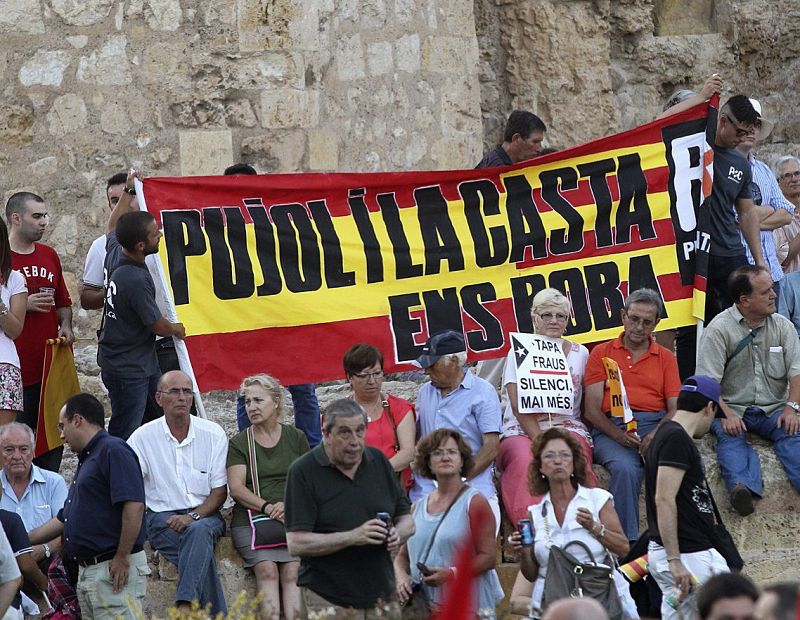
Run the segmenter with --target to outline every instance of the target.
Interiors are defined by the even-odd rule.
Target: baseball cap
[[[466,347],[463,333],[452,330],[445,330],[432,335],[428,340],[422,350],[422,354],[416,359],[416,364],[424,369],[429,367],[436,363],[442,356],[465,351]]]
[[[721,393],[721,387],[719,383],[710,377],[703,375],[695,375],[687,378],[684,382],[680,389],[681,392],[696,393],[706,397],[717,405],[717,412],[716,417],[720,418],[724,417],[724,414],[719,406],[719,402]]]
[[[752,106],[760,118],[761,124],[761,131],[759,139],[763,140],[769,136],[774,127],[774,123],[766,118],[762,114],[762,106],[758,100],[750,98],[749,101]]]

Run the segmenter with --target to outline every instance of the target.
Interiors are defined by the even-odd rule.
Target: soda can
[[[392,518],[390,514],[386,512],[377,512],[375,517],[383,522],[387,529],[391,526],[392,522]]]
[[[534,541],[533,533],[532,524],[530,519],[520,519],[517,523],[517,527],[519,532],[521,536],[521,541],[523,546],[529,546],[533,545]]]
[[[680,607],[681,603],[681,590],[675,586],[670,592],[663,600],[672,608],[676,610]]]

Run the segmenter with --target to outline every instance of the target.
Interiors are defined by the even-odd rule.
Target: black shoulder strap
[[[734,358],[742,351],[747,347],[763,328],[765,325],[760,325],[749,332],[738,344],[734,351],[727,358],[725,363],[726,367],[731,361]]]
[[[464,492],[468,489],[468,485],[463,484],[461,488],[450,504],[437,524],[429,540],[424,553],[421,557],[420,561],[423,565],[426,562],[439,528],[444,521],[453,506]],[[427,501],[427,497],[425,497],[423,501]]]

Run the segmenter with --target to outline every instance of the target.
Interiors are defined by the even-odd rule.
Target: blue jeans
[[[108,424],[108,433],[126,441],[133,432],[141,426],[143,419],[151,420],[161,416],[161,409],[155,401],[155,395],[160,374],[156,373],[149,377],[133,378],[117,375],[102,369],[101,378],[108,391],[111,404],[112,414]]]
[[[222,587],[216,569],[214,551],[216,542],[225,530],[225,524],[220,515],[216,513],[189,524],[183,532],[178,533],[166,525],[166,521],[174,514],[186,514],[188,510],[161,512],[155,512],[148,510],[146,516],[147,536],[152,546],[178,567],[179,578],[175,597],[176,601],[199,601],[200,607],[204,607],[210,603],[212,618],[219,613],[227,615],[227,608]]]
[[[639,533],[639,497],[643,475],[643,469],[638,449],[625,447],[596,429],[591,432],[594,443],[594,462],[600,464],[610,472],[610,478],[608,490],[614,498],[614,505],[624,532],[629,541],[637,540]],[[643,439],[655,428],[665,414],[664,412],[633,412],[637,423],[637,434]],[[611,418],[611,422],[624,430],[624,424],[620,418]]]
[[[321,442],[321,427],[320,412],[315,390],[315,384],[299,384],[288,386],[288,389],[293,398],[295,427],[302,431],[306,435],[311,449]],[[251,425],[246,413],[243,399],[240,395],[237,399],[237,423],[240,432]]]
[[[745,435],[731,436],[724,432],[720,420],[715,419],[711,427],[711,431],[717,439],[717,454],[723,479],[729,493],[736,483],[744,484],[751,492],[760,497],[763,490],[763,484],[758,456],[746,440]],[[783,409],[779,408],[769,417],[756,407],[746,409],[743,419],[748,431],[773,442],[773,450],[786,471],[789,482],[796,491],[800,492],[800,434],[789,435],[776,426],[780,414]]]

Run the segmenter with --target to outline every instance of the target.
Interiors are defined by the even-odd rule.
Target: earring
[[[542,480],[546,479],[546,476],[544,474],[540,474],[540,476]]]
[[[571,473],[570,476],[570,478],[575,478],[575,474],[573,473]]]

